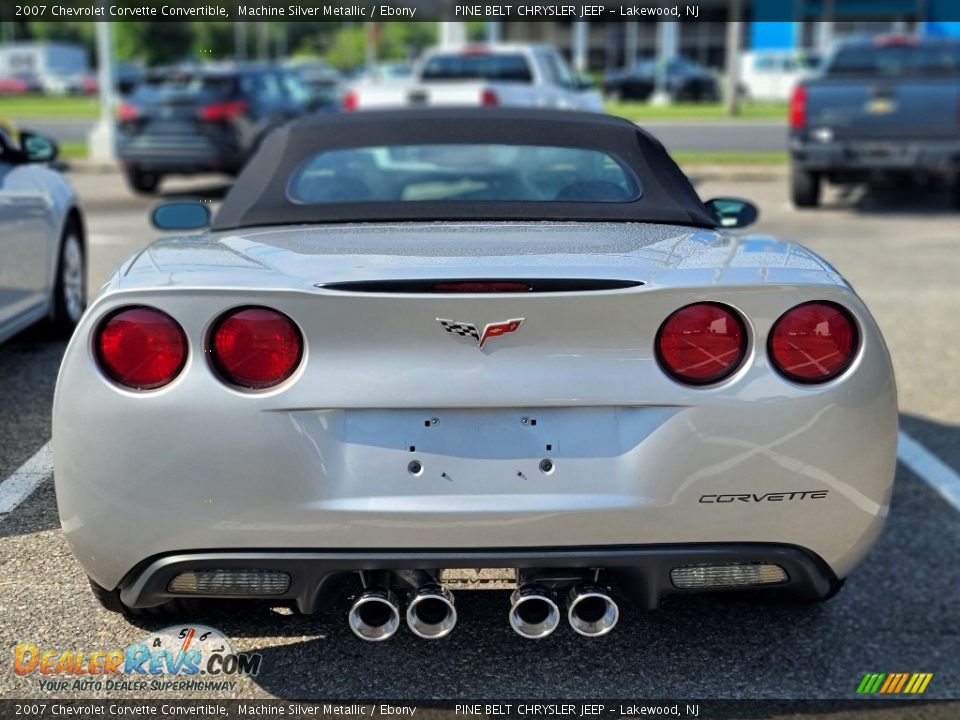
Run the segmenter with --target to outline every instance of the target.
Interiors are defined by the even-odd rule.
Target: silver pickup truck
[[[823,181],[834,183],[868,182],[891,177],[908,178],[932,178],[952,184],[954,204],[960,204],[960,41],[939,39],[924,40],[900,35],[847,41],[836,47],[819,75],[796,86],[790,105],[792,177],[792,200],[797,207],[817,206]]]
[[[416,66],[413,77],[408,82],[374,83],[359,83],[351,87],[344,96],[343,109],[348,111],[404,107],[437,106],[537,107],[602,112],[602,103],[599,93],[587,82],[575,76],[557,50],[547,45],[469,45],[464,47],[436,49],[427,52]]]

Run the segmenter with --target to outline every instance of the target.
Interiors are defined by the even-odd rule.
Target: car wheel
[[[156,194],[162,177],[158,173],[131,168],[126,171],[126,179],[129,185],[135,192],[143,194]]]
[[[797,207],[815,207],[819,204],[821,189],[821,176],[817,173],[803,170],[793,167],[791,171],[791,192],[793,204]]]
[[[148,608],[132,608],[125,605],[121,600],[119,590],[108,590],[100,586],[93,580],[88,578],[89,583],[92,593],[100,605],[105,609],[109,611],[123,614],[127,616],[167,616],[184,614],[190,610],[186,602],[179,599],[171,599],[159,606]]]
[[[955,208],[960,208],[960,177],[954,179],[954,181],[951,186],[952,203]]]
[[[86,307],[86,265],[84,248],[79,227],[72,221],[66,229],[61,242],[56,274],[53,298],[53,323],[56,333],[63,335],[69,335],[77,325]]]

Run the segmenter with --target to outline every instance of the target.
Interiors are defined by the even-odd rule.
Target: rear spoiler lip
[[[604,291],[629,289],[644,286],[644,282],[637,280],[630,280],[579,278],[525,278],[504,277],[500,278],[444,278],[365,280],[319,283],[314,286],[327,291],[374,294],[406,294],[456,296],[471,294],[488,295],[512,295],[536,293],[568,293]],[[499,283],[497,282],[522,283],[529,288],[525,291],[507,291],[453,292],[436,289],[437,285],[463,283]]]

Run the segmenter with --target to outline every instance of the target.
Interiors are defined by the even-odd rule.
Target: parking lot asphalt
[[[264,605],[224,604],[201,609],[193,619],[224,631],[238,649],[263,653],[262,673],[221,692],[181,693],[188,697],[373,698],[661,697],[700,698],[851,698],[866,672],[932,672],[926,698],[960,698],[960,514],[909,468],[900,465],[888,525],[876,547],[835,599],[820,605],[776,604],[732,595],[674,598],[652,613],[624,607],[620,626],[607,638],[586,640],[563,628],[541,643],[521,640],[506,625],[507,597],[502,591],[458,594],[459,625],[448,639],[428,644],[403,631],[387,643],[362,643],[353,637],[345,622],[347,599],[318,616],[303,617]],[[939,189],[917,188],[829,194],[825,208],[801,212],[788,208],[783,180],[701,181],[692,173],[702,197],[737,196],[755,199],[762,212],[756,230],[800,240],[829,259],[856,287],[876,316],[892,352],[898,380],[903,430],[955,471],[960,470],[960,343],[956,340],[960,290],[956,282],[959,216]],[[0,521],[0,697],[172,697],[171,693],[40,689],[37,676],[19,677],[12,672],[13,647],[22,642],[57,651],[119,649],[175,622],[152,616],[131,621],[99,609],[59,529],[52,483],[47,479],[28,499]],[[63,344],[34,329],[0,347],[0,479],[7,477],[49,440],[52,393]],[[114,173],[73,176],[85,205],[91,237],[90,287],[96,288],[122,259],[154,237],[146,221],[147,200],[131,196]],[[191,191],[215,198],[224,185],[216,180],[202,179],[170,185],[169,194]]]
[[[782,151],[786,149],[788,135],[785,115],[782,120],[688,121],[667,122],[663,121],[638,121],[639,125],[653,132],[671,150],[745,151]],[[46,118],[37,120],[25,119],[19,122],[22,126],[51,136],[61,142],[86,142],[95,122],[88,120],[58,120]]]

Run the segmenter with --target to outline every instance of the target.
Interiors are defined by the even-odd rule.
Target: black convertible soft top
[[[218,231],[268,225],[406,221],[481,220],[544,220],[652,222],[713,228],[716,224],[691,185],[658,140],[626,120],[598,114],[550,110],[485,108],[481,109],[423,109],[313,115],[294,122],[273,132],[248,164],[225,199],[211,229]],[[472,143],[555,146],[598,150],[616,157],[635,172],[643,186],[643,196],[631,202],[550,201],[546,202],[502,201],[391,201],[302,204],[288,199],[287,189],[290,179],[303,161],[324,150],[385,145],[466,144]]]

